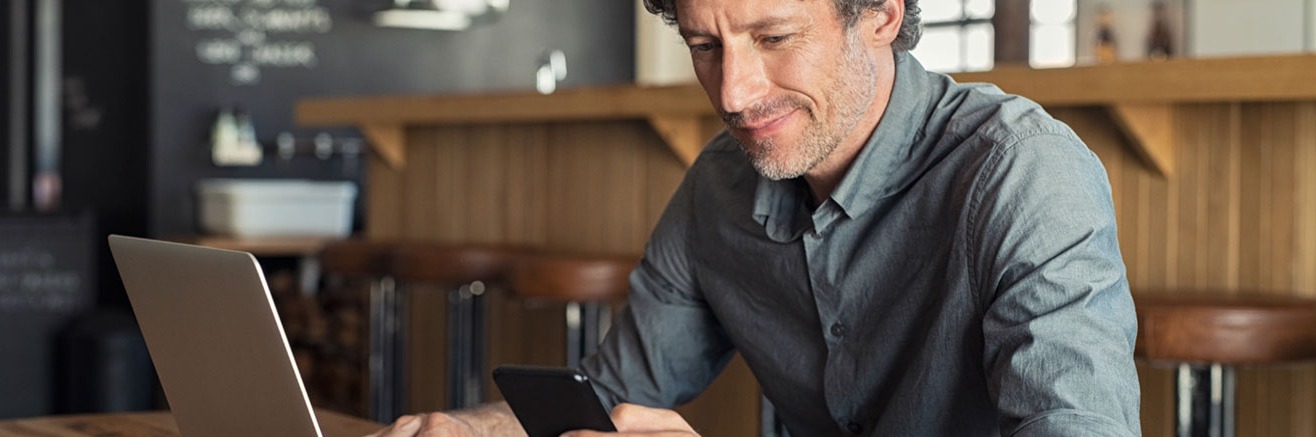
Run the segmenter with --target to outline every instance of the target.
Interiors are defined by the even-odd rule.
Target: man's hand
[[[427,436],[478,437],[477,433],[470,423],[455,416],[440,412],[415,415],[404,415],[397,419],[393,424],[366,437],[422,437]]]
[[[607,436],[658,437],[680,437],[699,436],[692,427],[675,411],[666,409],[659,409],[624,403],[616,406],[611,413],[611,418],[619,432],[615,433],[605,433],[594,431],[575,431],[564,434],[563,437],[598,437]]]
[[[525,433],[504,401],[463,410],[402,416],[391,425],[366,437],[468,437],[491,436],[525,436]]]

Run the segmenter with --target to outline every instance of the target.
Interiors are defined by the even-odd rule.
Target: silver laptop
[[[184,437],[263,435],[274,436],[322,436],[258,262],[248,253],[122,236],[110,235],[109,244],[178,427]]]

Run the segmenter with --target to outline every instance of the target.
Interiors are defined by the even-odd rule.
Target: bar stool
[[[566,335],[566,361],[568,367],[579,368],[580,361],[597,350],[597,346],[610,324],[610,313],[608,303],[624,300],[630,285],[627,279],[639,260],[636,256],[552,254],[537,254],[523,257],[512,266],[510,285],[514,293],[523,298],[552,300],[566,303],[565,315]]]
[[[510,264],[525,251],[519,248],[487,245],[454,245],[435,243],[410,243],[399,246],[394,254],[393,273],[404,286],[422,283],[436,285],[448,290],[446,355],[447,359],[448,409],[476,406],[483,401],[483,378],[487,353],[488,334],[484,293],[490,283],[502,282]]]
[[[382,241],[353,239],[326,243],[317,259],[329,292],[345,292],[353,290],[347,283],[368,284],[366,341],[367,355],[363,364],[366,381],[365,413],[375,421],[388,422],[398,415],[401,398],[401,389],[405,387],[399,365],[402,351],[399,335],[401,326],[396,287],[392,275],[391,261],[395,243]],[[359,322],[349,318],[340,321],[342,334],[339,340],[348,353],[358,350],[354,333],[358,331]],[[360,313],[358,311],[344,311],[344,318]],[[336,381],[339,387],[352,387],[344,381]],[[361,392],[345,388],[345,391]],[[348,370],[339,373],[353,373]]]
[[[1176,437],[1232,437],[1234,433],[1235,365],[1263,365],[1316,359],[1316,300],[1293,297],[1269,296],[1180,295],[1135,298],[1139,331],[1134,357],[1154,362],[1171,363],[1176,367]]]

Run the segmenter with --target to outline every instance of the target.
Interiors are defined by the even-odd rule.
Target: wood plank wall
[[[1222,290],[1228,292],[1316,296],[1316,110],[1316,102],[1189,104],[1175,106],[1176,168],[1172,178],[1157,177],[1133,152],[1101,108],[1059,108],[1050,111],[1073,127],[1106,164],[1111,181],[1120,229],[1120,242],[1134,293],[1152,293],[1158,290]],[[684,169],[643,121],[486,125],[409,129],[408,166],[396,172],[371,159],[367,236],[378,238],[407,237],[453,242],[499,242],[524,244],[564,251],[638,253]],[[1240,369],[1238,379],[1238,436],[1316,436],[1316,365],[1298,364],[1274,367]],[[561,327],[555,326],[560,306],[524,303],[504,295],[495,299],[493,362],[537,362],[549,365],[561,361]],[[757,388],[743,363],[736,363],[708,394],[684,411],[705,435],[753,435],[757,434]],[[1170,369],[1141,366],[1144,435],[1171,435],[1173,386]],[[442,393],[440,363],[418,363],[415,393]],[[442,408],[440,397],[412,396],[415,410]],[[427,320],[432,334],[441,338],[441,312],[435,311]],[[718,128],[715,120],[707,121],[709,136]]]
[[[369,169],[367,238],[401,238],[447,242],[508,243],[571,253],[639,254],[686,169],[643,121],[538,124],[497,124],[416,128],[408,130],[407,166],[399,171],[389,168],[377,159],[371,159]],[[503,289],[490,294],[491,339],[490,362],[559,365],[564,362],[562,304],[522,301]],[[442,354],[444,331],[442,294],[419,290],[412,296],[412,350],[417,350],[410,361],[410,410],[425,411],[445,408]],[[706,435],[756,435],[758,431],[758,388],[743,363],[737,359],[706,394],[681,411]],[[486,381],[486,394],[498,392]],[[710,121],[710,138],[717,125]]]
[[[1104,112],[1097,108],[1051,110],[1052,114],[1070,124],[1102,159],[1110,176],[1117,213],[1121,246],[1134,294],[1214,289],[1218,292],[1293,295],[1316,298],[1316,102],[1289,103],[1233,103],[1177,105],[1174,110],[1176,168],[1171,178],[1156,176],[1115,132]],[[1282,366],[1241,368],[1237,374],[1237,436],[1316,436],[1316,364],[1292,364]],[[1144,435],[1173,435],[1173,381],[1170,369],[1141,366]]]

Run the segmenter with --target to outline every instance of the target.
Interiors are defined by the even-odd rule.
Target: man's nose
[[[742,112],[764,98],[769,89],[763,59],[755,51],[742,48],[738,49],[727,47],[723,52],[721,69],[722,77],[720,93],[722,111],[730,113]]]

